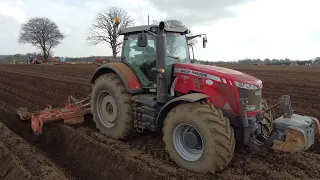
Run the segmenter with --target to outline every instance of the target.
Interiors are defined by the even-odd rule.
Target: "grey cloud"
[[[184,22],[190,28],[194,26],[201,25],[207,25],[212,22],[215,21],[226,18],[235,17],[236,15],[231,11],[227,8],[239,5],[244,5],[255,0],[149,0],[149,2],[159,9],[167,13],[168,15],[168,19],[178,19]]]
[[[21,25],[15,18],[6,16],[0,15],[0,54],[11,54],[22,53],[33,52],[34,50],[35,49],[28,45],[19,44],[18,41],[20,26]]]

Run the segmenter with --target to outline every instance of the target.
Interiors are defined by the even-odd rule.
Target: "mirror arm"
[[[192,50],[193,57],[192,61],[194,61],[195,60],[194,55],[194,50],[192,45],[190,44],[187,45],[190,46]]]
[[[188,39],[186,40],[190,40],[193,39],[197,37],[201,37],[202,35],[206,37],[207,38],[206,34],[197,34],[199,35],[189,36],[185,37]]]
[[[156,37],[156,34],[150,31],[150,30],[146,31],[152,35],[152,36]]]

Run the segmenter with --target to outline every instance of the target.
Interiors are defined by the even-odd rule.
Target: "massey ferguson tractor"
[[[60,120],[73,124],[83,122],[83,114],[93,113],[93,119],[100,132],[108,137],[124,140],[134,135],[136,131],[140,132],[147,131],[163,133],[163,140],[166,150],[174,162],[181,167],[194,172],[203,173],[213,173],[223,170],[230,162],[234,154],[235,146],[249,146],[258,150],[272,149],[287,152],[299,152],[308,149],[314,142],[319,133],[319,122],[317,118],[293,114],[290,97],[286,95],[279,98],[279,102],[269,107],[262,97],[262,81],[250,75],[237,71],[220,67],[190,63],[190,59],[187,40],[197,36],[188,37],[189,30],[184,28],[176,29],[165,27],[164,22],[160,22],[159,25],[149,25],[132,27],[119,30],[119,34],[123,36],[123,45],[121,57],[121,61],[108,63],[99,67],[93,75],[91,81],[93,85],[92,94],[83,100],[78,100],[70,96],[65,107],[54,109],[49,107],[41,111],[30,112],[25,108],[17,109],[21,119],[31,119],[32,123],[31,127],[36,135],[42,134],[42,124]],[[274,117],[274,108],[283,105],[284,114],[278,118]],[[203,45],[205,48],[207,41],[207,36],[203,36]]]

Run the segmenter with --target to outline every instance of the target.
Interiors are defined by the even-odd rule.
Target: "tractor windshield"
[[[123,55],[126,59],[127,62],[133,62],[137,64],[139,64],[143,63],[147,61],[154,61],[156,57],[156,41],[154,36],[150,35],[148,35],[148,44],[146,48],[140,47],[137,45],[137,41],[138,37],[137,34],[133,34],[125,37],[124,49],[123,50]],[[179,62],[190,62],[188,47],[185,35],[180,35],[182,34],[169,32],[167,34],[167,64],[173,64]]]
[[[168,34],[167,32],[167,64],[173,64],[176,62],[181,62],[185,63],[190,62],[189,55],[188,47],[185,35],[182,35],[178,33],[173,33],[169,32]],[[173,59],[175,60],[172,60]]]
[[[129,34],[125,35],[124,39],[122,55],[126,62],[131,65],[134,70],[137,74],[141,82],[144,87],[154,87],[156,82],[156,73],[151,71],[151,69],[156,67],[156,37],[148,33],[148,43],[147,47],[138,47],[138,34]],[[178,33],[174,33],[168,32],[167,35],[167,57],[166,61],[168,70],[168,72],[171,72],[172,65],[179,62],[184,63],[190,62],[188,48],[186,39],[185,35],[182,35]]]

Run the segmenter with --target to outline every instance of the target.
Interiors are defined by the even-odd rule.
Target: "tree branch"
[[[21,43],[28,43],[33,45],[41,49],[42,51],[44,60],[47,61],[51,53],[51,49],[56,46],[59,45],[61,40],[64,39],[64,35],[60,32],[57,25],[49,19],[47,18],[42,18],[37,17],[29,19],[29,21],[21,26],[19,39],[18,42]]]
[[[98,13],[94,19],[87,36],[87,41],[89,41],[92,45],[96,45],[105,42],[109,44],[112,49],[114,58],[119,53],[118,48],[121,44],[121,42],[119,42],[119,38],[118,31],[121,29],[129,27],[134,25],[134,19],[131,19],[131,18],[126,11],[120,8],[116,7],[110,7]],[[121,21],[119,25],[118,24],[118,29],[114,29],[114,19],[117,17],[121,19]]]

